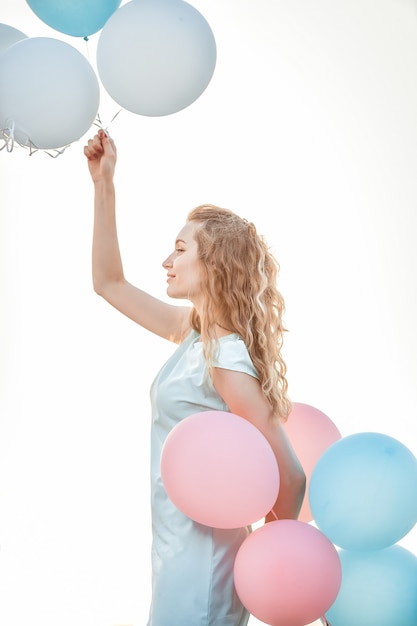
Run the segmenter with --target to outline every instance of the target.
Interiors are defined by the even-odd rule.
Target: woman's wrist
[[[114,190],[114,184],[113,177],[100,177],[96,179],[93,179],[93,183],[96,191],[109,191]]]

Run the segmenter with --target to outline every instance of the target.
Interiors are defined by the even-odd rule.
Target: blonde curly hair
[[[245,343],[259,378],[262,389],[270,404],[274,414],[286,421],[291,408],[291,403],[287,395],[288,385],[286,377],[286,366],[281,353],[285,329],[283,324],[284,300],[276,285],[279,267],[264,238],[258,234],[254,225],[227,209],[205,204],[195,208],[187,215],[187,221],[200,224],[195,233],[199,257],[202,263],[202,291],[205,303],[203,320],[194,307],[191,312],[191,325],[201,336],[209,370],[212,365],[216,346],[215,325],[220,321],[225,328],[238,334]]]

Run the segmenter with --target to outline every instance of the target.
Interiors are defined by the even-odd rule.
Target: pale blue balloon
[[[309,502],[313,517],[318,527],[335,545],[348,550],[378,550],[394,544],[407,534],[417,522],[417,459],[407,447],[399,441],[381,433],[365,432],[345,437],[331,445],[321,456],[312,472],[309,488]]]
[[[0,54],[12,45],[17,42],[28,37],[25,34],[19,30],[6,24],[0,23]]]
[[[37,17],[49,26],[58,31],[72,36],[81,37],[86,37],[99,31],[114,12],[121,5],[121,0],[27,0],[28,4]]]
[[[217,51],[214,35],[205,17],[190,4],[181,0],[131,0],[114,13],[103,28],[97,46],[97,70],[103,86],[112,99],[125,109],[136,114],[154,117],[169,115],[179,112],[197,100],[209,85],[216,65]]]
[[[0,127],[12,146],[14,141],[23,146],[48,150],[60,149],[80,139],[89,129],[96,118],[99,105],[100,92],[98,79],[91,65],[83,54],[67,43],[54,38],[38,37],[29,37],[17,42],[4,51],[0,56],[0,85],[8,88],[0,89]]]
[[[385,549],[365,552],[340,550],[339,555],[342,568],[342,581],[338,596],[330,609],[326,612],[326,617],[333,626],[417,626],[417,557],[397,544]]]

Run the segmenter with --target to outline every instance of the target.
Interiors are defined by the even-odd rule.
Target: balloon
[[[306,493],[308,493],[308,489],[311,476],[314,466],[324,451],[333,443],[342,437],[338,429],[328,416],[318,409],[307,404],[294,402],[288,420],[284,423],[284,428],[287,434],[306,475]],[[313,519],[309,504],[308,497],[305,497],[299,516],[298,520],[308,522]]]
[[[8,48],[15,43],[23,39],[27,38],[27,36],[19,30],[6,24],[0,23],[0,55]]]
[[[337,551],[331,542],[316,528],[304,522],[296,520],[280,520],[260,526],[244,540],[236,556],[234,568],[234,580],[237,593],[242,603],[253,616],[267,624],[275,626],[304,626],[323,616],[335,600],[341,584],[341,566]]]
[[[213,34],[204,17],[193,7],[182,0],[132,0],[115,12],[103,28],[97,45],[97,70],[104,88],[117,103],[131,112],[147,116],[163,116],[177,112],[193,103],[208,86],[214,71],[216,60],[216,46]]]
[[[39,37],[23,39],[6,50],[0,57],[0,129],[6,129],[23,146],[33,145],[41,149],[55,149],[69,144],[80,138],[89,128],[96,118],[99,104],[99,87],[98,80],[90,64],[81,53],[68,44],[56,39]]]
[[[177,508],[190,518],[205,525],[224,529],[242,527],[258,521],[270,511],[278,496],[279,484],[278,466],[273,451],[263,434],[247,420],[232,413],[217,411],[207,411],[192,415],[177,424],[166,438],[161,455],[161,475],[166,492]]]
[[[121,0],[27,0],[28,4],[34,13],[45,23],[49,26],[58,31],[72,36],[85,37],[99,31],[115,10],[120,6]]]
[[[403,547],[396,545],[381,550],[363,552],[341,550],[339,554],[342,568],[342,582],[340,591],[334,603],[325,615],[333,626],[390,626],[397,624],[404,626],[415,626],[417,622],[417,558]]]
[[[309,494],[310,505],[316,524],[333,543],[348,550],[368,550],[381,549],[393,544],[406,535],[417,521],[417,459],[408,448],[398,441],[386,435],[378,433],[367,432],[356,434],[343,438],[330,446],[321,457],[314,468],[310,481]]]

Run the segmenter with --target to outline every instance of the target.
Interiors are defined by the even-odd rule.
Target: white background
[[[197,0],[192,4],[206,17],[216,37],[219,58],[213,79],[204,94],[185,111],[163,118],[144,118],[123,110],[108,127],[120,150],[117,174],[119,234],[128,279],[165,299],[165,274],[161,266],[190,208],[205,202],[223,205],[256,222],[281,263],[280,287],[286,299],[288,332],[285,349],[292,400],[315,405],[332,419],[344,436],[361,431],[379,431],[403,441],[416,455],[417,377],[416,289],[417,173],[417,3],[413,0]],[[0,508],[0,624],[11,626],[39,623],[43,626],[82,626],[145,625],[150,598],[149,435],[149,385],[173,346],[146,333],[102,302],[91,289],[90,252],[93,195],[82,150],[85,137],[55,160],[41,152],[30,157],[23,148],[0,152],[1,361]],[[94,60],[97,34],[87,43],[49,29],[32,13],[25,0],[1,1],[0,20],[31,36],[50,36],[67,41]],[[106,126],[120,107],[103,92],[99,115]],[[417,554],[417,537],[415,528],[400,542]]]

